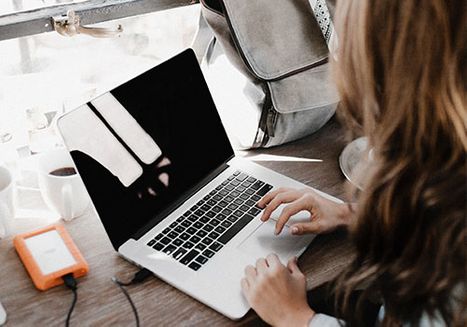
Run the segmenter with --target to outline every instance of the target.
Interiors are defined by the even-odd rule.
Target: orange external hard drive
[[[74,278],[77,278],[86,275],[89,270],[88,265],[62,224],[56,224],[31,232],[26,233],[15,236],[13,242],[17,252],[30,276],[35,286],[40,290],[46,290],[50,288],[64,283],[62,277],[65,275],[72,273]]]

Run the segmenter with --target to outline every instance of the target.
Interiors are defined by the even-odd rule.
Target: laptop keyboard
[[[154,237],[147,245],[172,257],[181,263],[196,271],[211,258],[256,216],[262,211],[255,205],[273,186],[237,170],[236,171],[196,204],[188,210],[168,227]]]

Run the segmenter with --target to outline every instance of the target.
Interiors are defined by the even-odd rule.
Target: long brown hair
[[[467,20],[466,0],[339,0],[335,19],[339,41],[338,60],[334,64],[335,77],[342,100],[340,111],[343,120],[353,131],[368,136],[370,145],[374,150],[374,159],[368,172],[364,189],[358,196],[357,220],[350,230],[358,255],[336,282],[338,306],[351,325],[359,325],[360,304],[372,294],[379,293],[385,305],[384,325],[389,326],[418,322],[424,312],[432,317],[439,315],[449,325],[464,325],[466,321],[466,256],[467,234],[466,230],[467,176],[466,172],[467,128],[466,98]],[[350,306],[349,294],[364,283],[369,285],[360,297],[356,308]]]

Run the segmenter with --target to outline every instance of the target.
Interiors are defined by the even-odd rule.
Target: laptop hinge
[[[233,155],[222,164],[218,168],[213,171],[200,182],[190,189],[184,193],[181,197],[152,219],[145,225],[135,233],[130,237],[137,240],[143,236],[149,231],[162,221],[185,202],[200,190],[229,167],[227,163],[235,156]]]

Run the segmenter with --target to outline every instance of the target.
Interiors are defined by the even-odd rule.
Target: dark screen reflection
[[[122,185],[118,179],[96,161],[84,153],[77,151],[71,153],[73,158],[113,245],[116,249],[150,220],[180,197],[185,192],[198,183],[211,172],[234,154],[228,140],[206,84],[192,51],[188,50],[111,91],[113,95],[137,121],[146,132],[152,137],[162,150],[162,156],[152,164],[146,165],[140,162],[143,169],[143,175],[127,188]],[[106,152],[113,149],[101,149]]]

